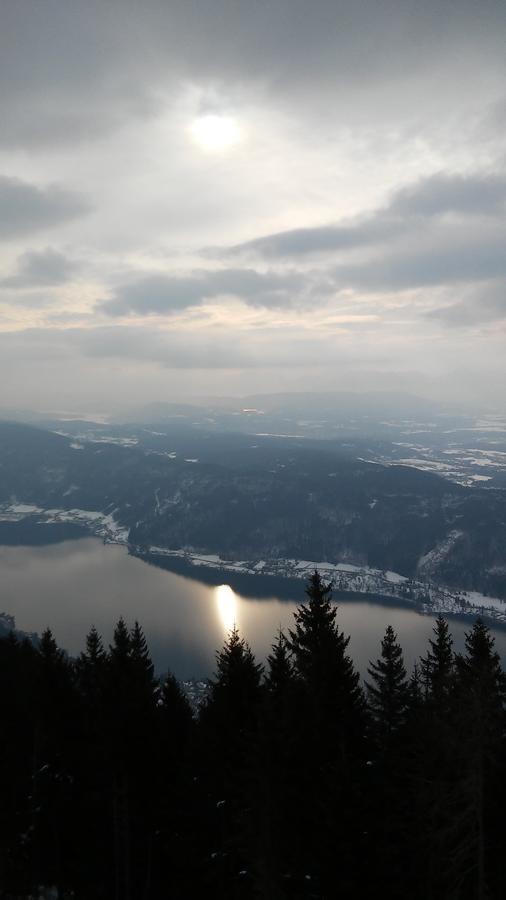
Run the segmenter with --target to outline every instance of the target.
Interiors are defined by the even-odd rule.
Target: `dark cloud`
[[[410,184],[395,192],[387,205],[353,222],[310,228],[301,228],[280,232],[227,248],[222,252],[224,256],[252,254],[268,258],[287,258],[318,253],[330,253],[383,244],[447,214],[455,214],[463,217],[498,214],[504,210],[506,201],[506,177],[501,174],[488,174],[460,175],[439,173]]]
[[[300,275],[279,275],[275,273],[261,273],[251,269],[224,269],[215,271],[198,270],[187,276],[157,275],[147,275],[118,289],[113,299],[102,304],[103,311],[112,316],[119,316],[131,314],[143,315],[158,314],[171,314],[190,307],[200,305],[207,299],[226,295],[238,297],[253,306],[285,306],[290,303],[296,291],[300,290],[302,282]]]
[[[0,287],[23,289],[27,288],[58,285],[66,282],[72,278],[77,268],[76,263],[68,258],[63,254],[50,248],[40,251],[27,251],[19,257],[15,274],[0,280]]]
[[[50,0],[43,4],[33,0],[3,4],[0,40],[0,81],[2,85],[1,113],[3,126],[0,143],[7,146],[34,146],[86,141],[119,128],[129,118],[144,115],[151,111],[154,103],[150,81],[154,70],[147,65],[148,56],[141,53],[141,34],[132,19],[126,24],[127,4],[105,3],[89,0],[85,5],[75,0]]]
[[[462,299],[457,302],[432,310],[426,314],[428,318],[438,320],[450,327],[473,327],[477,325],[506,320],[506,280],[500,280],[470,292]]]
[[[480,239],[471,232],[463,232],[459,229],[434,233],[418,247],[415,241],[409,247],[401,246],[384,254],[379,258],[357,264],[337,267],[334,271],[336,289],[353,288],[370,292],[392,292],[432,286],[481,281],[506,275],[506,227],[502,226],[496,233],[485,235]]]
[[[386,213],[429,218],[450,213],[473,216],[494,214],[504,209],[506,198],[506,177],[501,174],[482,174],[464,175],[439,173],[396,191]]]
[[[0,176],[0,239],[14,239],[70,221],[88,212],[90,207],[85,199],[78,194],[54,185],[46,187],[39,187],[16,178]]]
[[[383,243],[399,233],[402,227],[401,220],[388,219],[385,215],[378,214],[363,219],[359,222],[341,225],[340,224],[310,228],[299,228],[266,236],[217,252],[224,257],[251,254],[266,258],[293,258],[308,255],[343,251]]]
[[[312,254],[322,253],[327,266],[315,271],[260,272],[252,268],[230,268],[219,270],[199,270],[184,276],[160,275],[146,276],[118,289],[113,299],[102,304],[103,311],[114,316],[129,315],[169,314],[202,303],[205,299],[232,294],[255,306],[276,307],[299,303],[312,306],[324,303],[330,295],[349,289],[370,293],[394,292],[445,285],[479,282],[506,276],[506,177],[496,174],[455,175],[439,173],[397,190],[387,205],[353,223],[316,228],[297,229],[272,235],[231,248],[222,255],[240,256],[246,254],[295,263]],[[339,264],[328,268],[328,260],[333,255],[340,259]]]
[[[298,229],[274,234],[230,248],[224,255],[250,254],[280,261],[287,259],[294,261],[315,253],[340,257],[342,262],[326,273],[335,291],[350,289],[371,292],[391,292],[456,283],[485,281],[506,276],[506,176],[495,173],[462,175],[439,173],[397,190],[385,206],[355,222],[316,228]],[[346,253],[359,250],[361,256],[357,261],[347,262]]]
[[[40,143],[87,139],[119,127],[128,118],[148,115],[158,107],[159,98],[184,81],[242,85],[255,83],[297,109],[301,103],[328,110],[329,96],[335,96],[348,117],[364,105],[350,102],[355,94],[395,85],[397,94],[423,70],[442,71],[449,63],[470,79],[476,69],[504,72],[503,36],[506,25],[506,9],[501,0],[459,0],[458,5],[432,0],[382,0],[316,0],[308,10],[307,0],[273,0],[267,3],[253,3],[249,0],[216,0],[211,4],[196,0],[148,0],[140,6],[132,0],[87,1],[71,0],[21,0],[3,4],[0,43],[0,80],[3,89],[2,142]],[[406,103],[414,103],[407,86]],[[374,102],[369,107],[370,117],[376,112]]]

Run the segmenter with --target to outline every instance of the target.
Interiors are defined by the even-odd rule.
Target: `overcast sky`
[[[500,0],[146,0],[0,0],[0,406],[89,411],[143,401],[287,390],[407,389],[427,396],[502,402],[506,378],[506,2]]]

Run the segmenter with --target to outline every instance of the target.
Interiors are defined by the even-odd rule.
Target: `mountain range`
[[[125,532],[132,547],[146,551],[153,546],[216,554],[228,559],[245,560],[286,558],[349,563],[389,570],[420,580],[506,597],[506,492],[477,484],[469,488],[411,466],[374,463],[356,455],[356,449],[330,442],[283,437],[220,433],[173,425],[161,429],[140,427],[136,432],[118,430],[107,437],[96,426],[73,426],[79,437],[16,423],[0,422],[0,505],[26,504],[26,524],[37,524],[37,510],[88,510],[110,515]]]

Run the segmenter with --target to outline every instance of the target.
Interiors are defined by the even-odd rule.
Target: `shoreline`
[[[186,550],[177,551],[160,548],[142,549],[129,544],[128,553],[145,562],[187,577],[199,577],[207,583],[220,584],[219,574],[233,576],[237,584],[241,580],[265,584],[270,582],[273,589],[266,593],[266,597],[274,595],[276,585],[292,584],[302,600],[304,596],[304,586],[308,575],[316,567],[325,580],[333,580],[333,589],[344,602],[365,601],[387,606],[393,605],[411,609],[422,615],[434,615],[441,614],[464,621],[481,616],[496,627],[506,630],[506,604],[496,598],[486,598],[502,604],[502,608],[498,609],[465,600],[470,593],[412,581],[405,576],[397,576],[398,582],[380,578],[380,582],[387,583],[391,590],[381,590],[381,583],[374,584],[374,575],[380,571],[344,564],[332,564],[325,562],[286,560],[263,560],[254,564],[224,560],[215,555],[199,554]],[[422,590],[428,599],[420,599],[416,590]],[[395,590],[390,587],[397,584],[405,587]],[[258,599],[258,586],[253,593]],[[262,569],[257,568],[262,562]]]
[[[56,542],[88,535],[100,538],[105,542],[124,546],[129,554],[163,568],[169,568],[168,561],[187,568],[187,574],[205,571],[212,571],[249,579],[261,577],[286,582],[300,583],[306,581],[309,574],[316,568],[325,580],[333,582],[334,590],[349,599],[374,599],[378,602],[396,602],[416,610],[421,614],[441,614],[461,617],[465,619],[482,615],[496,625],[506,627],[506,600],[486,596],[476,591],[468,591],[416,580],[395,572],[345,562],[335,563],[324,561],[279,558],[240,560],[223,559],[218,554],[200,553],[190,548],[174,550],[154,545],[139,546],[129,542],[129,530],[115,521],[114,514],[80,509],[43,509],[33,505],[12,502],[0,504],[0,544],[13,546],[12,533],[9,540],[2,539],[2,530],[9,531],[9,525],[16,533],[16,545],[23,546],[23,534],[27,534],[29,545],[55,542],[54,528],[58,525]],[[45,532],[46,540],[38,540]]]

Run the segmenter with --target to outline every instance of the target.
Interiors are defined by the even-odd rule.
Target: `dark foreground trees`
[[[136,900],[179,898],[369,898],[380,894],[416,900],[498,900],[504,896],[506,876],[503,851],[506,768],[505,678],[487,626],[479,620],[468,632],[464,653],[455,655],[447,622],[439,617],[425,655],[408,678],[398,637],[390,626],[381,640],[379,657],[369,665],[364,692],[348,651],[350,638],[341,632],[330,589],[315,571],[288,635],[279,632],[263,669],[235,628],[219,652],[207,699],[197,719],[173,674],[156,679],[142,628],[119,621],[109,648],[92,628],[80,658],[71,661],[46,630],[38,646],[11,636],[0,642],[1,765],[0,844],[0,895],[8,900],[42,896]]]

